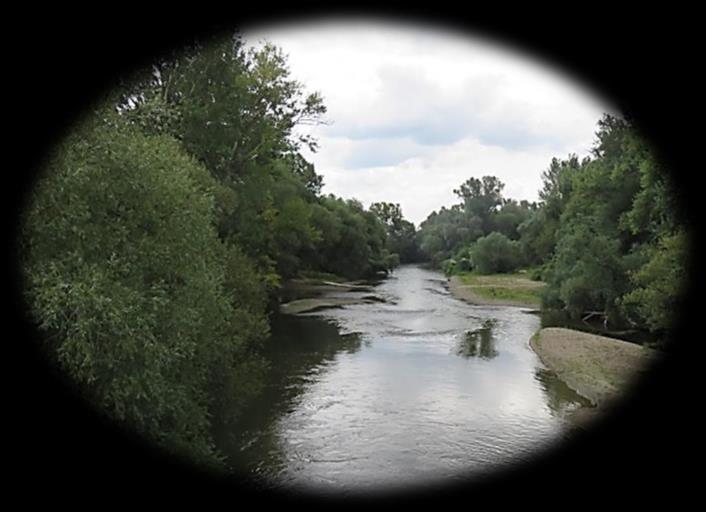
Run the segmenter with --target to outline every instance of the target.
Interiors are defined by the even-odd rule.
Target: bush
[[[493,232],[488,235],[479,239],[471,247],[471,256],[473,268],[479,273],[483,274],[487,274],[511,272],[520,268],[523,264],[522,250],[519,242],[512,241],[502,234],[498,232]]]
[[[538,267],[534,267],[528,270],[528,278],[534,281],[542,281],[543,279],[544,266],[540,266]]]
[[[570,313],[572,317],[577,318],[587,311],[599,311],[607,313],[613,321],[617,320],[615,302],[624,286],[624,272],[619,253],[619,241],[598,233],[585,224],[577,224],[564,227],[555,254],[544,273],[548,286],[551,290],[552,303]]]
[[[451,258],[450,258],[441,262],[441,267],[443,271],[446,275],[452,275],[456,273],[456,267],[457,263],[455,259]]]
[[[470,258],[462,258],[458,261],[457,265],[457,269],[462,272],[468,272],[472,270],[472,263]]]

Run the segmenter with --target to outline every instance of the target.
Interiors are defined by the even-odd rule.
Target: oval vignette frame
[[[31,349],[22,346],[20,357],[29,362],[25,376],[32,384],[19,408],[23,421],[33,422],[21,435],[32,455],[17,464],[44,485],[55,485],[78,477],[98,489],[112,486],[111,479],[122,477],[139,488],[151,480],[173,485],[177,482],[226,491],[238,486],[238,482],[225,482],[183,466],[101,422],[78,401],[56,385],[56,377],[48,374]],[[454,494],[481,493],[487,496],[513,485],[528,489],[549,481],[564,483],[568,495],[572,494],[571,481],[611,482],[626,474],[646,478],[650,467],[655,470],[654,463],[639,467],[643,461],[641,450],[661,428],[677,430],[663,415],[665,411],[673,413],[688,404],[688,395],[670,401],[685,379],[681,372],[686,341],[680,339],[672,344],[670,355],[653,367],[626,400],[624,413],[606,419],[569,445],[538,454],[532,465],[490,475],[487,481],[470,481],[470,487],[456,486],[424,491],[417,498],[428,495],[443,499]],[[96,91],[100,91],[116,76],[143,65],[168,47],[176,47],[189,30],[185,21],[169,36],[170,44],[158,41],[145,25],[133,33],[134,40],[120,58],[120,42],[108,40],[118,29],[91,34],[109,49],[106,53],[120,62],[115,69],[105,62],[94,71],[68,66],[79,77],[88,77],[85,85],[72,81],[56,88],[34,104],[25,122],[44,112],[63,114],[38,130],[39,145],[48,150],[57,133],[70,126],[80,103]],[[652,142],[674,169],[683,169],[684,155],[675,156],[675,134],[655,124],[668,117],[669,110],[658,104],[651,113],[646,110],[648,96],[663,83],[643,88],[643,95],[620,102],[621,110],[631,113]],[[607,58],[609,72],[603,75],[588,63],[590,52],[578,50],[569,45],[570,50],[551,67],[561,71],[566,68],[582,82],[592,75],[591,90],[598,76],[606,85],[601,96],[623,98],[628,86],[616,83],[615,76],[635,86],[635,78],[628,75],[632,67],[620,72],[618,57]],[[447,14],[448,18],[437,20],[440,31],[444,25],[485,39],[494,30],[459,27],[464,22]],[[501,29],[502,22],[495,21],[496,34],[487,39],[493,43],[507,39],[510,48],[529,33],[520,31],[514,42],[510,29]],[[688,196],[693,190],[682,174],[679,201],[686,206],[682,214],[691,219]],[[530,45],[529,53],[552,54],[552,43],[541,39],[539,44]],[[59,44],[53,51],[75,48],[85,33],[78,30],[74,38]],[[666,447],[657,445],[656,460],[673,460],[674,455]],[[241,17],[229,21],[229,25],[267,22]],[[224,23],[217,26],[201,24],[203,34],[222,30]],[[29,157],[32,169],[41,165],[40,156],[35,150]],[[39,90],[39,85],[26,87],[26,100]],[[689,317],[685,314],[677,335],[684,334]],[[42,469],[29,470],[31,460],[43,462]],[[651,409],[647,396],[654,397],[659,405],[657,411]],[[647,63],[647,56],[635,55],[636,65]],[[82,66],[91,61],[86,54],[78,54]],[[146,41],[154,51],[143,51],[139,46]],[[47,430],[48,418],[54,418],[53,433]],[[22,319],[22,308],[16,304],[16,319]],[[28,337],[33,337],[25,322],[22,332]],[[56,104],[63,92],[67,100],[63,105]],[[416,498],[413,493],[408,496],[389,496],[396,499]],[[652,425],[641,433],[636,427],[645,424]],[[630,33],[628,29],[622,40],[627,45]],[[58,72],[60,65],[56,63],[48,67]],[[600,478],[594,465],[599,464],[602,471]],[[243,491],[258,491],[248,484]],[[150,54],[141,61],[133,57],[146,54]],[[17,205],[21,196],[17,195],[11,205]],[[694,295],[694,283],[686,295]],[[47,39],[57,33],[47,30]],[[289,22],[286,15],[276,20]],[[265,20],[268,13],[258,13]],[[576,71],[584,66],[585,72]]]

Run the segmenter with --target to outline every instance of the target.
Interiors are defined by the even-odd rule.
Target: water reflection
[[[332,322],[327,322],[312,316],[301,316],[277,315],[272,318],[272,326],[267,355],[270,360],[278,359],[278,365],[285,365],[279,368],[281,374],[290,375],[312,365],[319,365],[326,360],[330,360],[340,351],[353,353],[361,349],[361,337],[359,333],[341,334],[338,326]]]
[[[309,385],[319,380],[335,362],[339,353],[354,354],[362,348],[362,341],[359,333],[340,334],[337,324],[313,317],[301,316],[275,315],[271,320],[271,333],[265,353],[269,366],[265,379],[266,383],[262,391],[237,420],[223,425],[215,434],[217,445],[225,454],[232,470],[241,477],[249,475],[257,479],[252,483],[270,486],[279,483],[273,478],[288,465],[282,452],[276,423],[278,418],[297,409],[297,400]]]
[[[362,492],[382,486],[417,486],[438,479],[453,479],[472,472],[485,472],[489,467],[531,456],[543,444],[565,435],[563,414],[580,405],[582,400],[546,371],[527,342],[539,327],[540,319],[518,308],[471,306],[450,296],[442,274],[408,265],[374,288],[374,293],[389,299],[386,303],[361,304],[321,311],[305,316],[274,316],[267,356],[271,366],[265,389],[229,434],[222,432],[216,443],[240,475],[245,472],[265,485],[312,489],[316,492]]]
[[[497,324],[496,320],[491,318],[485,320],[480,328],[470,331],[466,331],[456,347],[455,350],[456,355],[466,358],[475,357],[487,360],[493,359],[499,354],[495,347],[495,338],[493,335],[493,327]]]
[[[566,418],[567,414],[581,407],[591,407],[590,401],[579,395],[569,387],[552,372],[543,368],[538,368],[535,373],[535,377],[546,396],[547,400],[547,405],[554,416],[560,418]]]

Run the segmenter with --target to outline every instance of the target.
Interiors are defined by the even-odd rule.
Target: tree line
[[[360,202],[321,194],[322,180],[302,154],[303,146],[316,151],[316,140],[300,133],[299,126],[320,122],[326,111],[321,95],[305,93],[303,85],[291,78],[282,51],[269,44],[259,49],[247,48],[239,36],[203,43],[198,42],[130,78],[92,107],[54,150],[36,184],[24,216],[20,246],[26,300],[51,359],[78,385],[77,389],[109,415],[173,451],[210,465],[224,462],[213,443],[214,422],[236,419],[249,399],[257,393],[267,364],[260,352],[269,330],[268,315],[275,308],[282,283],[306,271],[327,272],[355,280],[391,270],[400,261],[387,232],[398,224],[377,208],[365,209]]]
[[[424,258],[449,273],[472,271],[484,274],[527,269],[530,276],[546,282],[542,302],[543,308],[566,311],[575,320],[592,314],[602,317],[607,325],[646,331],[664,339],[678,316],[689,260],[689,241],[687,225],[678,215],[674,185],[652,148],[628,120],[606,115],[598,122],[595,142],[590,155],[581,160],[574,154],[565,159],[554,158],[543,174],[538,203],[503,198],[504,184],[494,176],[467,179],[455,192],[461,202],[431,213],[421,225],[415,239]]]

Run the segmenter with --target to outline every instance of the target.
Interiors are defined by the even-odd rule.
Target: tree
[[[624,268],[621,264],[618,241],[599,232],[596,228],[583,224],[577,224],[564,230],[558,244],[547,279],[548,284],[545,296],[545,305],[566,309],[573,318],[580,318],[586,311],[598,311],[613,319],[617,313],[615,301],[621,294],[625,280]]]
[[[297,126],[319,122],[326,109],[319,94],[305,94],[302,84],[291,78],[284,54],[275,46],[268,44],[259,49],[247,49],[237,36],[210,41],[207,45],[196,41],[183,54],[175,55],[155,65],[151,74],[135,78],[130,94],[121,109],[126,119],[150,133],[150,124],[157,119],[158,132],[168,132],[182,143],[183,148],[207,168],[220,187],[216,195],[219,235],[241,247],[255,262],[271,293],[275,292],[282,278],[291,277],[308,264],[302,258],[318,235],[310,224],[310,209],[323,184],[321,178],[300,152],[303,144],[315,151],[318,142],[309,136],[296,133]]]
[[[565,160],[553,158],[548,169],[542,172],[542,188],[539,192],[540,202],[517,227],[517,231],[522,244],[524,256],[530,264],[537,265],[548,263],[554,253],[558,238],[558,231],[561,221],[561,217],[572,194],[576,177],[589,165],[591,159],[587,158],[580,161],[576,155],[571,155]]]
[[[211,179],[207,170],[185,153],[174,139],[164,135],[146,135],[124,123],[108,106],[96,112],[69,136],[57,150],[37,186],[23,225],[23,270],[28,304],[40,330],[45,334],[47,352],[97,407],[128,427],[147,435],[163,446],[210,463],[220,460],[211,440],[209,418],[215,403],[207,390],[222,383],[216,377],[256,367],[258,363],[244,354],[267,333],[261,301],[234,300],[228,292],[250,289],[249,297],[257,297],[256,285],[249,276],[234,275],[227,249],[216,235]],[[244,389],[237,389],[241,399],[248,392]],[[239,267],[250,265],[241,257]],[[240,373],[241,380],[253,379]]]
[[[488,274],[510,272],[515,270],[523,264],[520,245],[518,242],[512,241],[502,234],[497,232],[493,232],[488,235],[480,238],[471,246],[469,251],[472,267],[478,272],[482,274]]]
[[[636,129],[627,120],[606,116],[600,122],[592,159],[577,166],[576,161],[567,168],[577,169],[567,174],[555,160],[544,190],[544,219],[559,217],[559,224],[555,231],[556,247],[545,272],[548,284],[545,304],[565,309],[576,317],[590,311],[600,311],[612,326],[629,324],[634,328],[666,333],[684,281],[687,239],[685,228],[677,219],[669,184],[652,151]],[[534,226],[527,224],[523,228],[527,234]]]
[[[462,205],[465,212],[471,216],[477,216],[481,221],[481,226],[484,233],[488,234],[492,229],[490,217],[503,202],[502,191],[505,185],[496,177],[492,176],[485,176],[480,179],[474,178],[470,178],[457,189],[453,191],[462,201]]]
[[[482,179],[470,178],[454,191],[462,200],[467,209],[480,216],[487,213],[494,211],[495,207],[501,204],[504,185],[497,177],[491,176],[484,176]]]
[[[481,219],[476,216],[469,216],[460,205],[455,205],[450,208],[443,207],[439,212],[432,212],[420,226],[418,236],[420,249],[433,264],[438,265],[444,260],[448,258],[461,247],[470,244],[484,234]]]
[[[689,242],[687,233],[682,230],[675,234],[666,236],[660,240],[657,247],[652,253],[649,261],[636,271],[632,272],[630,276],[634,288],[623,296],[620,304],[632,325],[645,325],[650,331],[665,334],[673,327],[683,306],[682,302],[686,280],[686,269],[689,251]]]
[[[518,240],[520,236],[519,226],[529,219],[529,218],[536,209],[536,205],[532,204],[525,200],[519,202],[513,199],[504,199],[500,208],[492,214],[491,219],[492,230],[502,233],[511,240]]]
[[[399,262],[405,263],[418,261],[420,257],[416,230],[414,224],[404,219],[401,209],[399,204],[380,202],[371,204],[370,209],[385,225],[387,229],[387,247],[392,254],[397,254]]]
[[[387,248],[387,234],[385,225],[374,212],[365,210],[361,203],[355,200],[346,200],[331,195],[320,198],[313,211],[312,218],[313,224],[320,234],[318,241],[315,245],[311,260],[318,269],[350,278],[358,278],[370,276],[377,271],[388,271],[395,266],[398,260]]]

